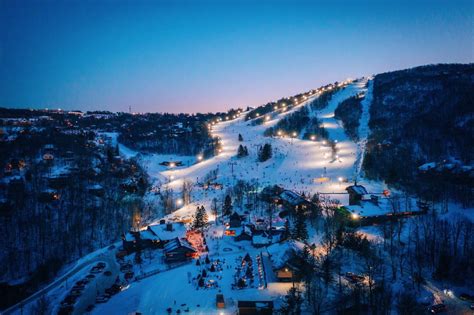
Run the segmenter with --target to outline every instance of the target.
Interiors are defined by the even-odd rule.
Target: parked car
[[[430,307],[429,309],[430,313],[435,314],[441,313],[446,311],[447,310],[446,305],[441,303],[442,304],[437,304]]]
[[[68,315],[73,313],[74,309],[75,308],[71,305],[66,305],[68,306],[62,306],[59,308],[58,315]]]
[[[474,310],[474,304],[471,304],[470,307],[471,310]]]
[[[85,277],[91,280],[95,278],[95,275],[91,274],[90,274]]]
[[[73,286],[72,289],[73,290],[80,290],[80,291],[84,290],[85,286],[83,285],[77,285],[77,284]]]
[[[74,290],[74,289],[70,291],[69,295],[74,296],[80,296],[82,294],[82,290]]]
[[[104,274],[106,276],[111,276],[112,274],[112,272],[110,271],[105,271]]]
[[[97,263],[96,267],[101,268],[105,268],[106,266],[107,265],[103,262],[98,262],[100,263]]]
[[[93,304],[89,305],[88,305],[86,309],[86,312],[90,312],[94,309],[95,305]]]
[[[466,301],[474,302],[474,295],[472,295],[465,293],[461,293],[459,296],[460,299]]]
[[[96,299],[96,303],[106,303],[109,299],[109,297],[105,296],[98,296]]]
[[[129,279],[133,278],[134,274],[134,272],[132,271],[130,271],[125,274],[125,279]]]
[[[110,288],[105,289],[105,292],[111,295],[112,295],[116,294],[120,292],[122,288],[122,286],[117,284],[112,285]]]
[[[66,302],[71,305],[75,303],[79,296],[75,295],[67,295],[64,300]]]
[[[102,271],[102,270],[101,268],[93,267],[90,271],[91,273],[95,273],[95,274],[103,272]]]

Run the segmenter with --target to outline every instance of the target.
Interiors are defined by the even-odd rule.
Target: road
[[[18,311],[21,313],[23,308],[40,297],[50,292],[54,289],[63,284],[66,280],[70,278],[85,267],[91,265],[100,261],[104,261],[108,262],[112,259],[109,257],[114,255],[115,251],[108,251],[106,252],[95,256],[90,259],[83,262],[77,265],[72,269],[63,275],[58,278],[54,281],[25,299],[1,312],[2,315],[13,314]]]
[[[444,288],[440,289],[437,285],[430,281],[425,281],[427,282],[423,286],[425,289],[433,294],[436,303],[444,303],[447,308],[447,312],[442,314],[465,315],[470,315],[474,314],[474,312],[469,307],[470,303],[461,300],[453,294],[445,294],[443,291]]]

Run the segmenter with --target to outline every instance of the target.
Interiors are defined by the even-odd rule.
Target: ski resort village
[[[472,93],[474,67],[470,66],[431,66],[337,82],[251,108],[240,108],[221,113],[192,115],[14,110],[2,109],[1,129],[2,153],[1,201],[3,241],[2,267],[13,260],[22,262],[3,272],[5,296],[12,300],[1,314],[360,314],[474,314],[474,227],[473,178],[472,141],[447,143],[453,156],[440,158],[439,152],[428,152],[422,141],[444,141],[442,132],[433,133],[434,140],[424,124],[413,134],[406,131],[409,123],[415,129],[418,101],[439,97],[431,92],[443,89],[435,80],[458,81],[465,78],[467,88],[455,93]],[[36,229],[28,224],[31,219],[41,223]],[[391,110],[401,101],[408,105]],[[35,241],[22,238],[26,231]],[[409,79],[419,86],[406,87]],[[400,147],[401,136],[409,145]],[[468,120],[456,120],[459,126]],[[64,208],[76,209],[70,214]],[[420,153],[415,159],[411,151]],[[52,251],[53,243],[60,251]]]

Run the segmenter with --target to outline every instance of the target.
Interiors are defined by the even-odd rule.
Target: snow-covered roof
[[[436,163],[434,162],[429,162],[431,163],[426,163],[418,167],[419,170],[422,171],[426,171],[430,169],[432,169],[436,167]]]
[[[149,230],[161,240],[163,241],[170,240],[177,237],[180,238],[184,238],[186,235],[186,228],[184,224],[179,222],[175,222],[173,223],[152,225],[148,226],[148,230]],[[171,224],[172,230],[170,231],[167,230],[168,224]]]
[[[294,242],[285,242],[283,243],[277,243],[272,245],[267,248],[267,252],[271,255],[271,260],[273,264],[276,268],[279,268],[283,266],[299,249]]]
[[[146,240],[159,241],[160,239],[154,234],[151,231],[147,230],[143,230],[145,231],[140,231],[140,238],[144,240]]]
[[[259,235],[253,235],[252,239],[252,243],[254,244],[263,245],[270,244],[271,242],[271,241],[266,233],[263,233]]]
[[[297,205],[306,201],[306,200],[299,195],[292,191],[286,190],[280,194],[280,198],[285,201],[293,205]]]
[[[164,249],[163,249],[165,254],[170,252],[173,251],[178,248],[183,247],[191,251],[196,252],[196,248],[195,250],[187,241],[183,239],[180,239],[177,237],[167,243],[164,247]]]
[[[131,242],[135,241],[135,237],[132,233],[128,232],[129,233],[126,233],[124,237],[125,241],[130,242]]]
[[[378,204],[367,200],[362,200],[360,205],[353,205],[345,206],[346,209],[353,214],[363,217],[367,217],[380,215],[384,215],[393,211],[387,198],[379,198]]]
[[[346,191],[351,192],[351,191],[359,195],[363,195],[367,194],[367,191],[364,186],[360,185],[354,185],[346,187]]]

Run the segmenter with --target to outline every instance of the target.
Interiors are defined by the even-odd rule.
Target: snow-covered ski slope
[[[345,204],[349,196],[342,194],[359,172],[368,131],[368,113],[371,97],[371,82],[366,89],[368,79],[363,79],[349,84],[334,95],[326,108],[310,114],[318,116],[328,131],[330,139],[337,141],[337,159],[331,159],[331,148],[322,141],[311,141],[287,137],[282,138],[278,137],[273,138],[262,136],[266,128],[274,126],[280,119],[303,106],[307,106],[313,98],[285,113],[279,115],[261,125],[252,126],[251,121],[245,121],[245,113],[235,120],[216,123],[212,129],[213,135],[220,137],[222,142],[222,151],[218,156],[187,167],[168,169],[162,166],[156,167],[164,156],[143,156],[141,160],[151,177],[164,183],[176,193],[180,192],[183,181],[199,182],[212,170],[218,170],[217,182],[224,185],[224,190],[203,192],[196,188],[193,193],[193,204],[187,208],[194,212],[196,203],[208,205],[214,196],[221,200],[223,192],[239,180],[258,182],[260,188],[276,184],[288,189],[298,192],[331,194],[333,198]],[[359,93],[368,95],[363,102],[363,112],[359,130],[361,139],[357,144],[350,140],[345,133],[341,122],[334,118],[334,112],[340,102]],[[271,143],[274,153],[271,159],[262,163],[257,162],[258,148],[266,143]],[[357,181],[365,185],[369,192],[381,192],[384,187],[381,182],[369,182],[358,176]],[[240,144],[248,146],[249,156],[240,159],[236,157],[237,149]],[[190,157],[176,157],[175,159],[189,161]],[[240,133],[243,137],[243,142],[237,141]],[[182,212],[188,212],[184,208]]]

